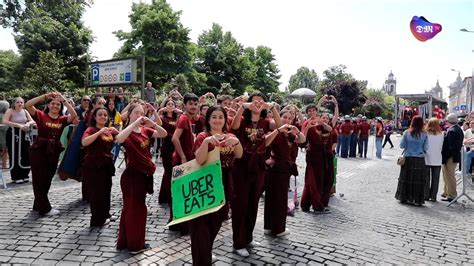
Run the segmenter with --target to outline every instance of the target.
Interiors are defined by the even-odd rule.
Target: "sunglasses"
[[[92,100],[88,99],[82,99],[82,101],[86,102],[90,102]]]

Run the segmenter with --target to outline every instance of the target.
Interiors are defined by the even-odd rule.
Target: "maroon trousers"
[[[253,232],[257,217],[259,200],[263,192],[265,176],[265,171],[262,169],[259,173],[250,172],[248,166],[248,160],[235,160],[232,174],[234,186],[234,193],[235,197],[231,202],[232,213],[233,245],[235,249],[241,249],[246,248],[253,239]]]
[[[288,197],[289,183],[291,175],[288,162],[282,161],[284,162],[276,162],[269,172],[266,178],[264,214],[264,229],[270,230],[273,235],[279,234],[285,231],[288,207]]]
[[[173,154],[172,156],[172,150],[171,153],[167,152],[162,152],[161,157],[162,155],[162,162],[164,170],[161,184],[159,194],[158,202],[161,204],[171,203],[171,186],[172,166],[173,168],[172,159]]]
[[[110,202],[112,182],[112,176],[110,172],[107,167],[101,168],[88,168],[84,167],[83,182],[87,181],[88,187],[87,185],[88,199],[90,204],[91,214],[90,226],[102,226],[105,222],[105,220],[111,217],[110,213]],[[110,159],[112,164],[113,164],[112,159]]]
[[[305,182],[301,202],[301,207],[303,211],[308,211],[311,205],[315,211],[320,211],[328,206],[329,199],[331,195],[331,190],[333,185],[334,175],[333,155],[325,152],[312,152],[308,151],[306,159],[307,167],[306,165]]]
[[[59,154],[47,155],[45,150],[41,149],[30,149],[30,160],[31,164],[32,180],[34,196],[34,201],[33,210],[38,211],[39,215],[43,215],[47,213],[51,210],[51,206],[48,197],[48,193],[51,186],[51,183],[57,169],[59,157]]]
[[[213,243],[221,227],[223,219],[226,214],[225,206],[216,212],[199,217],[189,221],[189,227],[191,242],[191,248],[193,263],[193,265],[212,265],[212,251]]]
[[[123,195],[123,206],[120,220],[118,241],[117,242],[117,249],[121,250],[126,248],[130,251],[137,251],[143,249],[145,245],[145,237],[147,213],[147,209],[145,201],[147,192],[146,185],[147,176],[133,169],[126,168],[121,177],[121,188]]]

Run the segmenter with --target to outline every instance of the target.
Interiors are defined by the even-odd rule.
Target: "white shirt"
[[[470,129],[467,129],[464,133],[464,139],[466,140],[474,137],[474,132],[473,134],[474,129],[468,128]],[[470,144],[471,149],[473,149],[474,147],[474,142]],[[467,145],[465,146],[470,146],[468,145]]]
[[[425,156],[425,164],[429,166],[441,166],[442,162],[442,155],[441,153],[444,140],[444,135],[441,133],[436,135],[428,134],[428,147]]]

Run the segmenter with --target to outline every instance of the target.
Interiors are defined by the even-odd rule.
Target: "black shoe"
[[[444,198],[440,200],[445,201],[446,201],[450,202],[454,200],[454,198]]]

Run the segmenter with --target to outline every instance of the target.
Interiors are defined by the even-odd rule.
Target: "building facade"
[[[384,85],[383,86],[383,90],[389,95],[396,95],[396,78],[395,80],[394,75],[391,70],[390,73],[385,81]]]
[[[449,96],[449,112],[464,116],[468,114],[470,111],[474,110],[473,107],[474,101],[473,97],[472,82],[472,77],[465,77],[463,80],[458,72],[458,76],[455,81],[449,87],[450,91]]]

